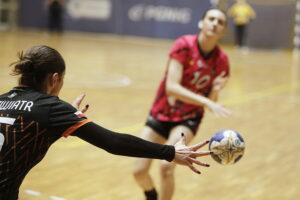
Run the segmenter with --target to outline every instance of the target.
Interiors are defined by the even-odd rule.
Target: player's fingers
[[[214,152],[210,151],[202,151],[200,152],[193,152],[192,151],[191,156],[196,157],[198,157],[210,155]]]
[[[222,118],[220,117],[225,118],[226,118],[232,114],[233,112],[230,110],[222,106],[223,107],[221,107],[214,112],[216,113],[214,113],[217,118]]]
[[[85,113],[88,109],[89,108],[89,104],[84,105],[86,106],[80,111],[83,113]]]
[[[220,118],[221,116],[219,111],[216,110],[215,109],[214,114],[216,118]]]
[[[221,112],[220,115],[220,117],[225,118],[226,118],[230,115],[224,112]]]
[[[226,118],[226,117],[230,116],[233,112],[231,110],[224,108],[222,114],[221,112],[221,116]]]
[[[85,96],[84,92],[83,94],[80,94],[75,100],[77,103],[81,103]]]
[[[198,174],[201,174],[201,172],[196,168],[191,164],[193,163],[187,162],[187,166],[193,171]]]
[[[85,94],[81,94],[73,101],[72,105],[77,108],[78,108],[85,96]]]
[[[205,167],[209,167],[211,166],[207,163],[202,162],[194,158],[189,157],[188,160],[192,163],[194,163],[201,166]]]
[[[209,143],[209,140],[208,140],[201,142],[197,144],[190,146],[190,149],[194,151],[198,150],[199,149]]]
[[[230,114],[233,112],[229,109],[224,107],[223,107],[225,113]]]
[[[196,152],[192,151],[184,150],[182,152],[181,150],[176,152],[176,153],[183,155],[190,155]]]

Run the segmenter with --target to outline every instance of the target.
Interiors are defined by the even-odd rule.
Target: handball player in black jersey
[[[225,52],[219,47],[218,42],[223,35],[227,24],[227,18],[225,13],[218,9],[209,9],[204,14],[198,25],[201,31],[197,34],[184,35],[175,40],[173,47],[170,52],[166,71],[158,89],[156,96],[145,125],[142,131],[142,138],[152,142],[163,143],[170,145],[175,144],[183,131],[185,133],[187,143],[192,140],[196,133],[203,117],[205,108],[207,108],[211,111],[218,117],[228,117],[232,112],[216,102],[219,93],[226,84],[229,77],[229,65],[228,58]],[[143,158],[137,158],[134,164],[134,176],[138,184],[144,192],[147,200],[171,200],[175,189],[174,166],[172,163],[161,161],[160,166],[160,190],[158,195],[149,172],[152,160]]]
[[[61,137],[76,136],[88,142],[113,154],[126,156],[152,158],[165,160],[190,167],[195,172],[200,173],[193,165],[194,164],[205,166],[207,165],[195,159],[196,157],[208,155],[212,152],[206,151],[195,152],[207,143],[206,141],[189,147],[185,146],[185,135],[180,139],[176,145],[163,145],[149,142],[131,135],[118,133],[108,130],[88,120],[83,114],[86,109],[79,110],[79,106],[84,96],[84,95],[79,96],[72,105],[61,100],[58,96],[63,84],[65,72],[65,62],[61,55],[53,48],[46,46],[36,46],[29,49],[23,54],[23,52],[19,53],[19,61],[12,64],[13,68],[13,75],[19,75],[19,85],[7,93],[0,95],[0,200],[17,200],[20,186],[27,173],[38,163],[42,160],[50,146]]]

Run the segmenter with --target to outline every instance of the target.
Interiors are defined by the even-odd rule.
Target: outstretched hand
[[[182,132],[182,136],[180,140],[174,145],[175,149],[175,156],[173,162],[177,164],[188,166],[190,169],[196,173],[201,174],[201,172],[192,164],[201,165],[199,166],[209,167],[210,165],[206,163],[200,161],[195,158],[199,157],[209,155],[213,152],[209,151],[200,151],[198,152],[196,151],[210,142],[208,140],[191,146],[186,146],[185,143],[185,137],[183,133]]]
[[[89,104],[86,104],[80,111],[80,105],[83,100],[85,96],[85,94],[81,94],[73,101],[72,106],[75,107],[75,108],[83,113],[84,113],[88,110],[89,106]]]
[[[209,101],[211,102],[207,103],[207,106],[210,111],[214,113],[217,118],[223,117],[226,118],[233,113],[232,112],[232,111],[226,108],[220,104],[217,103],[213,101]]]

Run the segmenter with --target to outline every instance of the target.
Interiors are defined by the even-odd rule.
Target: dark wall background
[[[249,24],[246,44],[247,42],[247,46],[257,48],[269,48],[273,49],[286,48],[292,48],[293,46],[294,29],[295,23],[296,1],[290,0],[279,1],[273,0],[248,0],[248,3],[252,6],[256,13],[256,18]],[[233,35],[234,33],[233,26],[231,18],[227,33],[222,42],[229,43],[233,43],[234,39]],[[234,2],[234,0],[228,0],[226,4],[222,5],[226,11]]]

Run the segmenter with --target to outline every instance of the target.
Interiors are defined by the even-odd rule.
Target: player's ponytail
[[[13,70],[12,75],[20,75],[19,84],[28,86],[38,91],[42,91],[44,87],[44,81],[48,74],[57,73],[61,75],[65,70],[65,64],[64,60],[60,54],[54,49],[50,47],[46,46],[36,46],[29,49],[24,53],[21,50],[18,54],[19,61],[10,64],[14,66]]]

